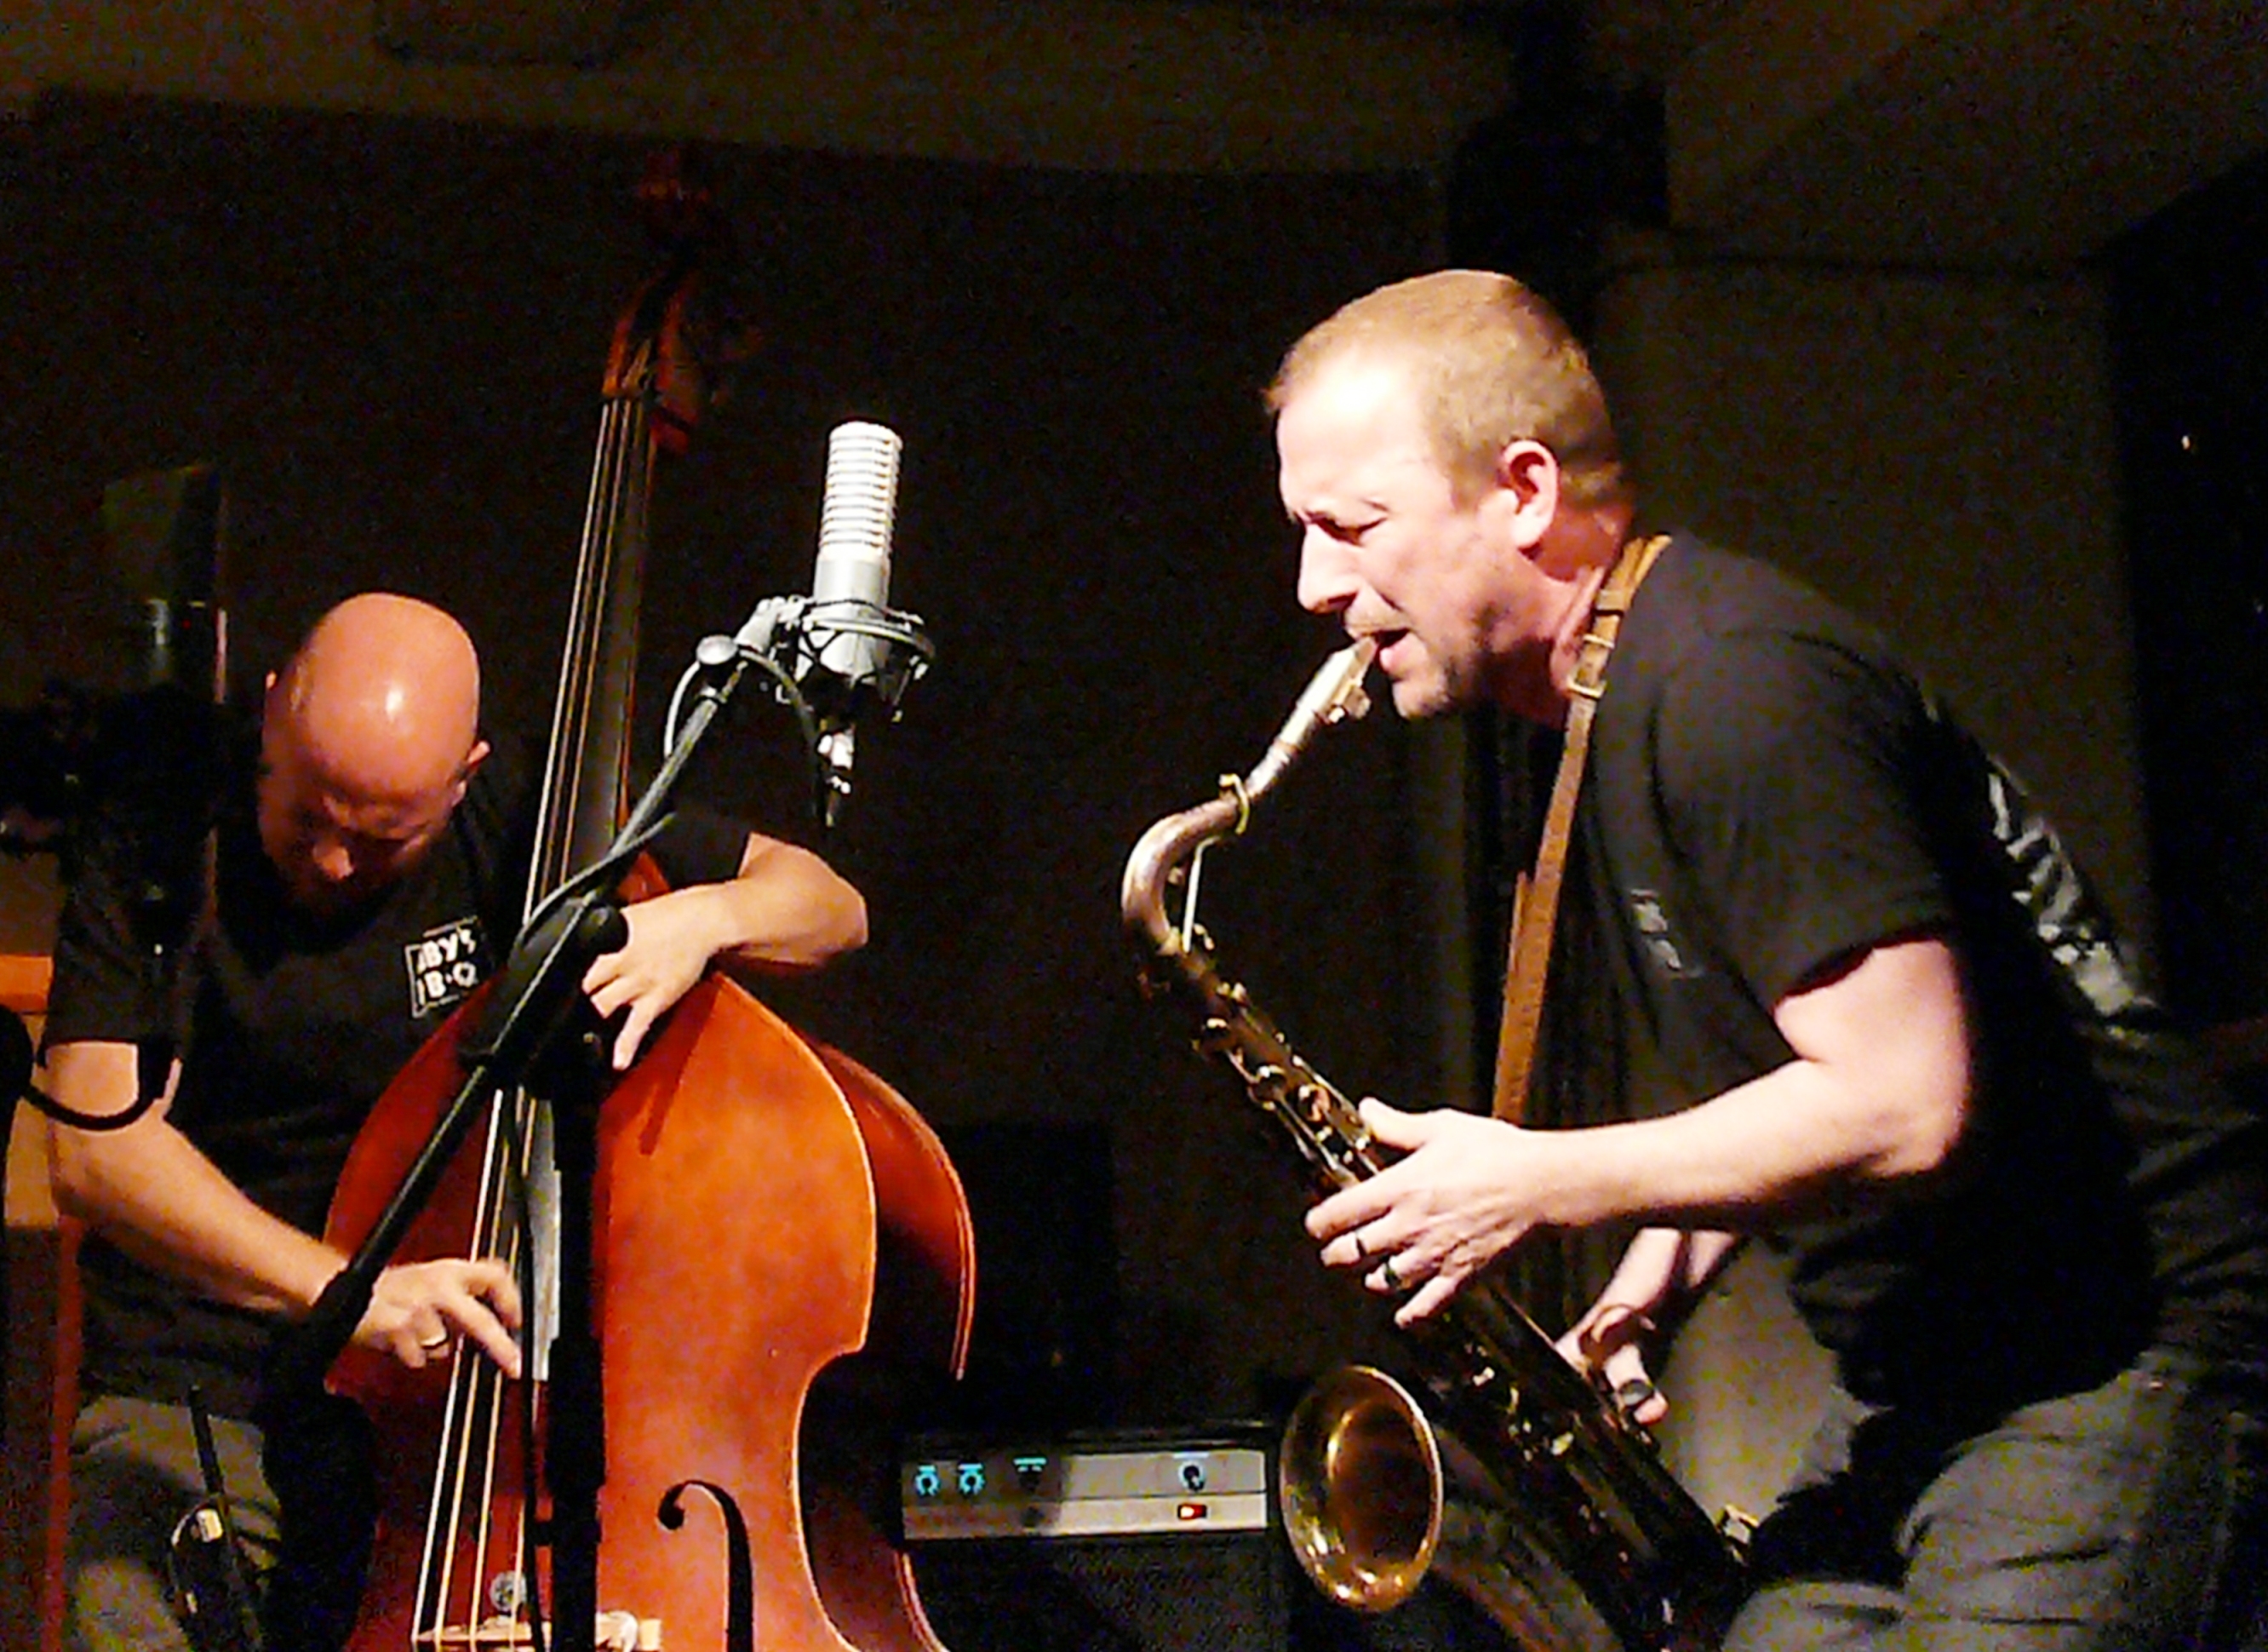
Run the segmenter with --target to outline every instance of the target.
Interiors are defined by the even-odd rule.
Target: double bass
[[[548,1109],[508,1093],[451,1163],[394,1258],[497,1254],[527,1278],[522,1249],[557,1245],[561,1287],[588,1326],[593,1385],[604,1397],[596,1462],[548,1455],[542,1302],[530,1302],[525,1383],[469,1354],[417,1372],[352,1347],[333,1366],[329,1387],[361,1404],[379,1433],[379,1520],[353,1652],[534,1643],[588,1647],[599,1632],[670,1652],[943,1652],[922,1610],[909,1561],[888,1536],[895,1490],[893,1410],[913,1387],[961,1374],[973,1314],[974,1236],[960,1182],[936,1137],[905,1099],[854,1058],[802,1036],[732,980],[712,970],[660,1023],[634,1067],[607,1091],[563,1176],[588,1176],[587,1232],[519,1221],[523,1190],[541,1191],[556,1132]],[[656,454],[681,446],[700,409],[702,263],[719,235],[703,182],[672,155],[639,187],[648,227],[667,257],[616,325],[544,784],[530,906],[607,848],[625,808],[626,741],[650,491]],[[355,1144],[331,1208],[325,1237],[345,1250],[360,1244],[429,1138],[459,1075],[460,1052],[482,1003],[461,1007],[388,1088]],[[596,1550],[594,1577],[551,1560],[582,1534]],[[583,1533],[562,1482],[589,1498]]]

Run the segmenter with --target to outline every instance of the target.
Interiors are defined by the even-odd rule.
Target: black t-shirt
[[[1777,1002],[1822,970],[1881,942],[1924,933],[1946,938],[1960,955],[1976,1046],[1973,1121],[1948,1172],[1896,1201],[1834,1212],[1774,1235],[1793,1251],[1793,1297],[1852,1391],[1867,1400],[1993,1405],[2115,1370],[2151,1341],[2254,1358],[2268,1342],[2268,1187],[2261,1123],[2208,1078],[2124,964],[2110,926],[2052,832],[2009,776],[1941,712],[1873,631],[1790,579],[1683,540],[1668,549],[1640,592],[1609,665],[1571,860],[1567,948],[1555,959],[1546,1079],[1574,1117],[1654,1116],[1701,1102],[1792,1058],[1771,1014]]]
[[[168,1117],[226,1176],[269,1213],[307,1232],[319,1234],[347,1154],[376,1099],[442,1021],[497,966],[518,929],[534,835],[534,789],[508,748],[481,767],[434,849],[372,908],[339,922],[313,921],[291,905],[258,841],[252,800],[253,747],[248,733],[233,751],[217,824],[212,919],[197,931],[187,963],[183,1075]],[[85,1319],[82,1382],[86,1390],[179,1402],[193,1381],[217,1414],[250,1415],[274,1319],[213,1301],[91,1235],[81,1253]],[[59,926],[47,1042],[166,1040],[183,1029],[137,908],[149,830],[116,818],[98,822],[74,874]],[[746,833],[714,817],[687,810],[655,847],[672,881],[715,881],[736,871]]]

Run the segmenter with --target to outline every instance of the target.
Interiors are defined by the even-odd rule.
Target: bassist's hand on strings
[[[628,1071],[656,1021],[699,980],[715,950],[698,902],[706,890],[697,888],[655,896],[623,909],[630,937],[622,948],[593,960],[581,983],[593,1009],[602,1018],[621,1017],[609,1057],[615,1071]]]
[[[508,1266],[495,1258],[446,1258],[389,1266],[378,1274],[369,1304],[352,1339],[357,1346],[390,1355],[412,1370],[448,1357],[460,1336],[485,1352],[509,1377],[520,1375],[520,1353],[513,1334],[521,1324],[520,1298]]]

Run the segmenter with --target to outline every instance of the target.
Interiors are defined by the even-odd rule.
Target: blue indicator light
[[[986,1488],[985,1467],[982,1462],[965,1462],[959,1464],[957,1479],[958,1490],[963,1497],[973,1497],[981,1495]]]
[[[923,1499],[935,1498],[941,1490],[942,1478],[937,1465],[930,1464],[922,1464],[916,1468],[913,1479],[913,1486],[916,1495]]]

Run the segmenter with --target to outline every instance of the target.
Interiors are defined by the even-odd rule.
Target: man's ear
[[[1498,456],[1494,480],[1507,512],[1507,522],[1518,543],[1525,548],[1540,541],[1557,513],[1559,468],[1555,454],[1538,441],[1524,439],[1509,443]]]
[[[285,719],[279,708],[278,691],[280,679],[277,673],[271,670],[265,674],[260,706],[259,727],[262,761],[266,763],[272,749],[271,743],[280,738]]]
[[[459,767],[454,779],[454,793],[460,800],[468,785],[479,768],[490,754],[491,748],[487,741],[477,738]]]

